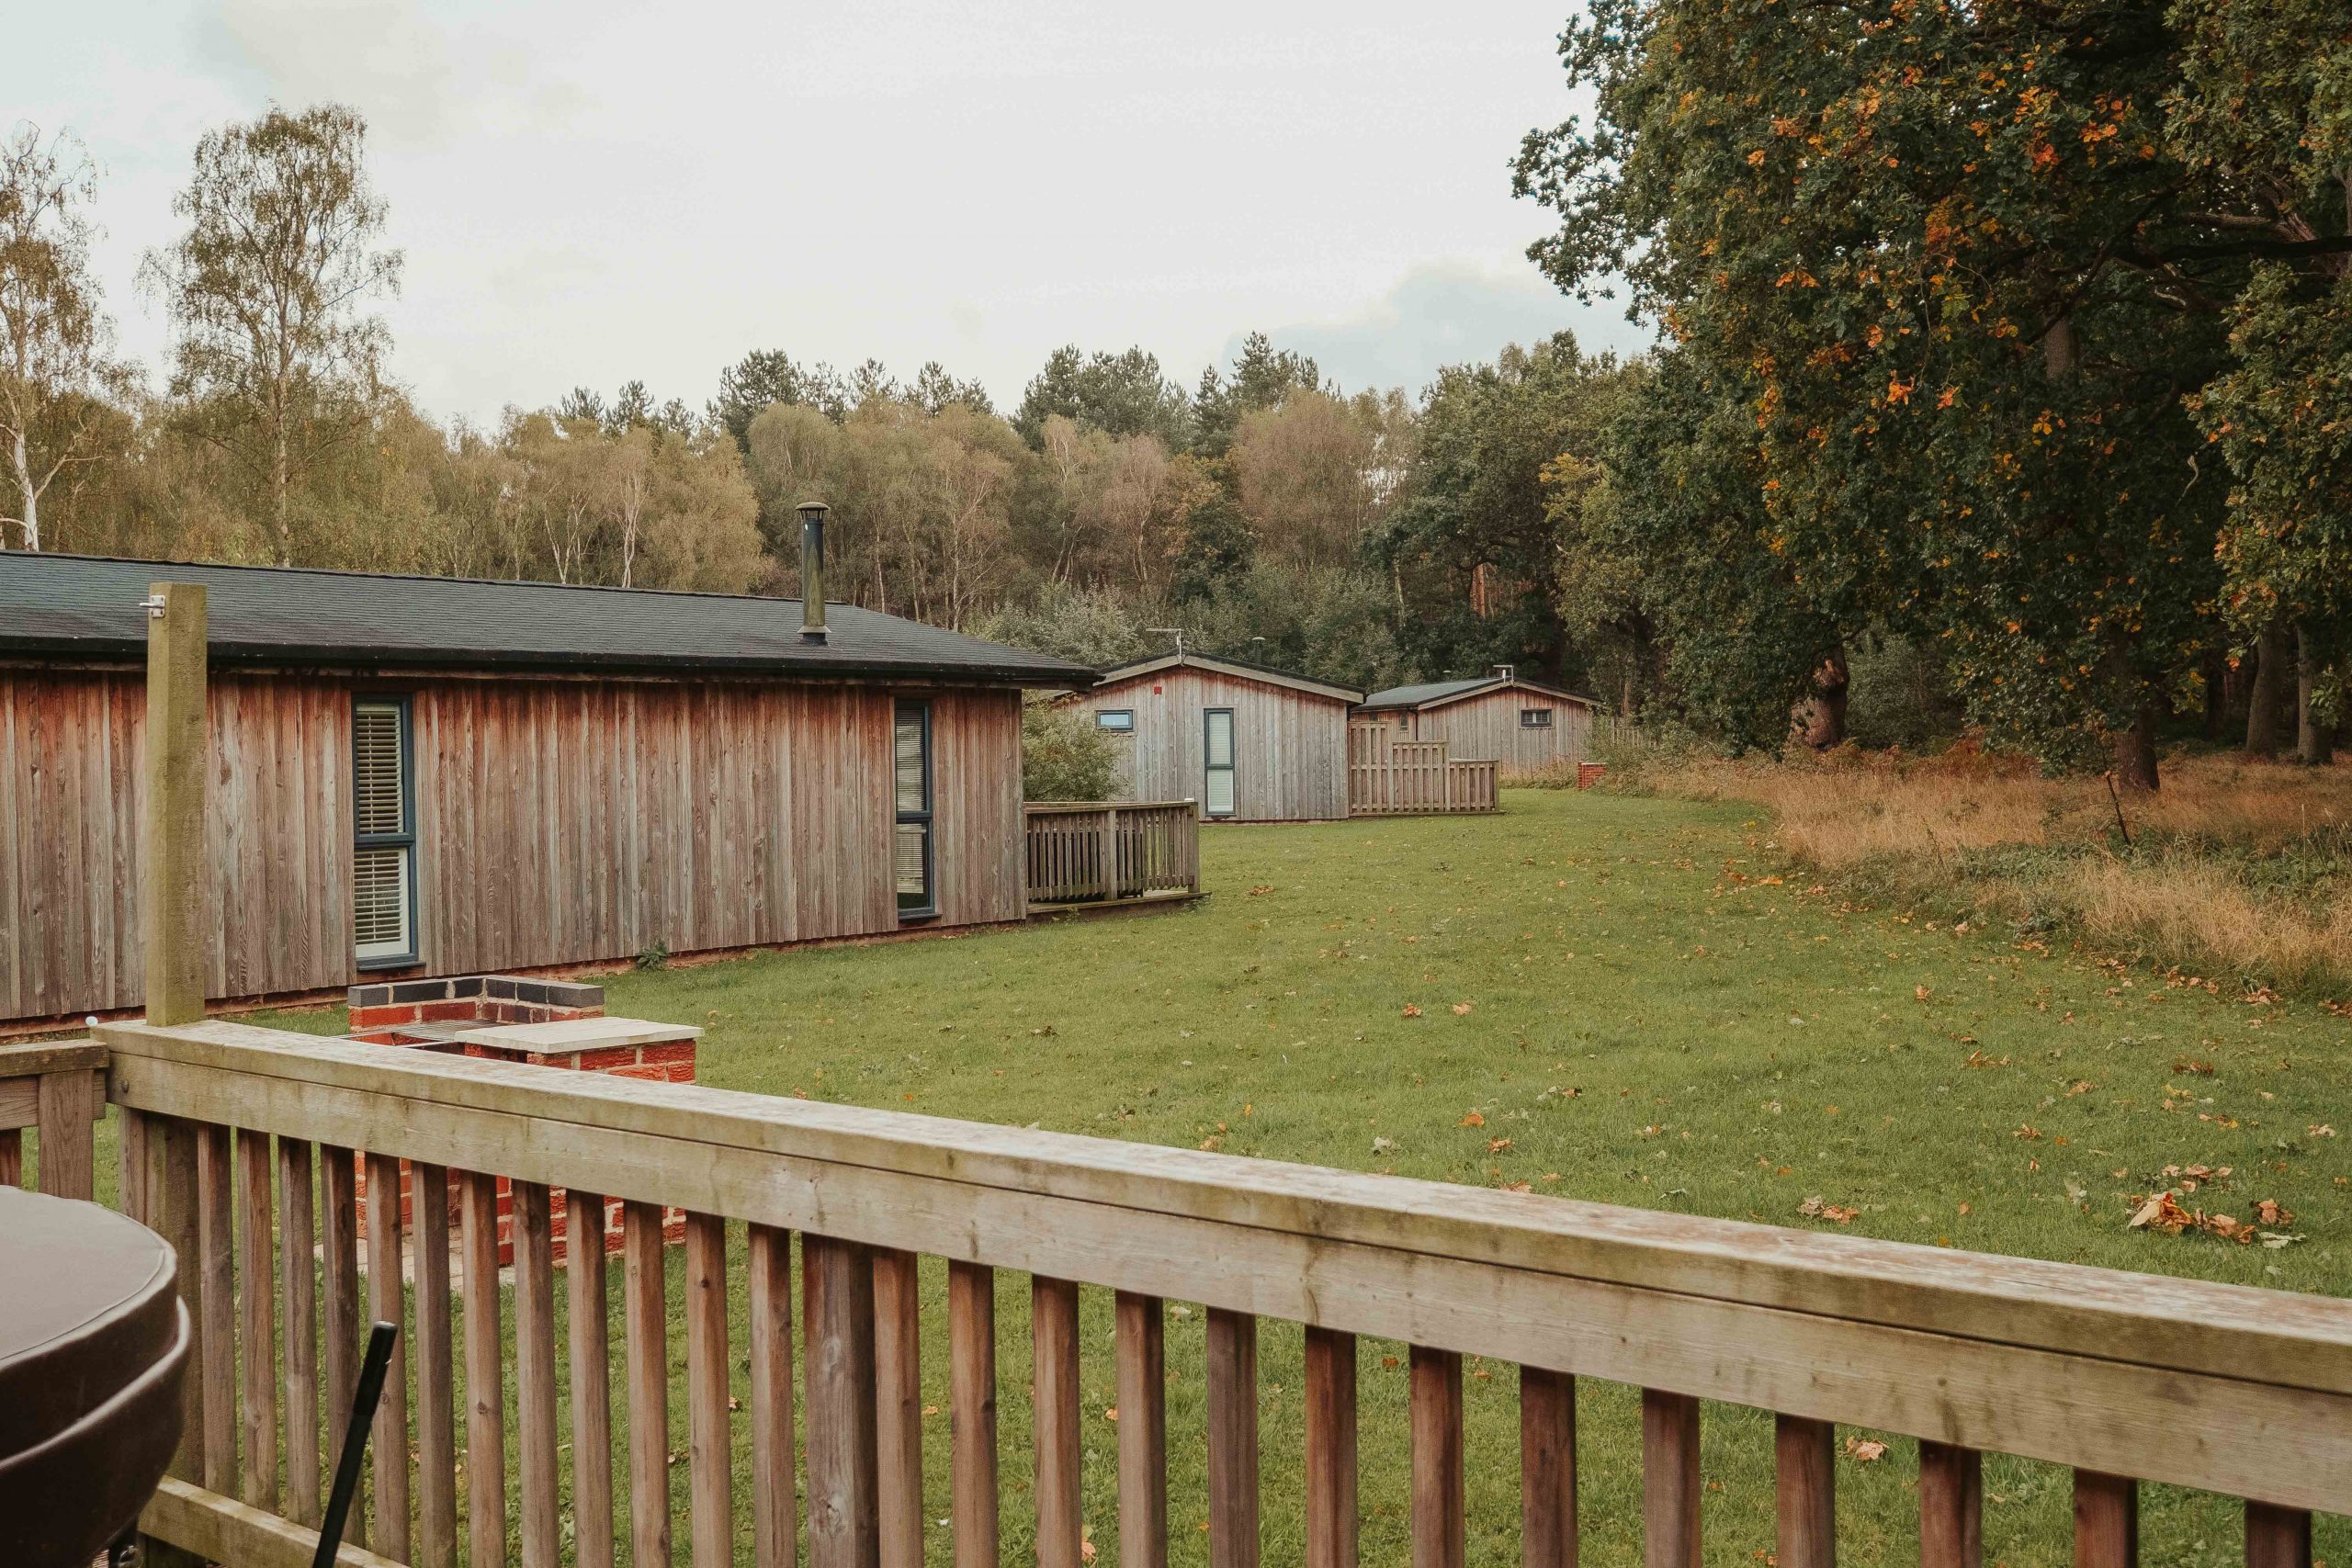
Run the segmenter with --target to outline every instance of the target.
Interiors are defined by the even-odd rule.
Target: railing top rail
[[[107,1065],[108,1052],[105,1046],[90,1039],[53,1041],[0,1045],[0,1079],[42,1076],[50,1073],[79,1069],[101,1070]]]
[[[2352,1460],[2352,1301],[1828,1235],[1181,1149],[707,1089],[616,1080],[518,1065],[402,1054],[215,1021],[183,1027],[100,1026],[113,1055],[109,1095],[121,1104],[787,1226],[1427,1344],[2299,1506],[2338,1506]]]
[[[1040,801],[1024,803],[1024,811],[1033,815],[1097,812],[1109,808],[1116,808],[1122,811],[1140,811],[1160,809],[1190,809],[1197,804],[1193,800],[1159,801],[1122,800],[1102,801]]]

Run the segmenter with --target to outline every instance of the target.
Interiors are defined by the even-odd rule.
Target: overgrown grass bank
[[[797,953],[609,978],[614,1011],[704,1024],[703,1081],[719,1086],[1487,1185],[1648,1207],[2329,1293],[2352,1292],[2346,1187],[2352,1070],[2343,1021],[2292,998],[2253,1004],[1925,911],[1868,910],[1787,872],[1750,805],[1513,790],[1498,818],[1209,829],[1203,838],[1209,900],[1177,913],[1063,922],[942,940]],[[1772,1424],[1765,1412],[1709,1405],[1704,1438],[1706,1560],[1717,1568],[1760,1568],[1773,1550]],[[1640,1562],[1638,1408],[1633,1392],[1589,1381],[1580,1393],[1585,1561],[1600,1568]],[[1365,1562],[1408,1562],[1407,1381],[1402,1346],[1365,1343],[1361,1353]],[[1467,1374],[1472,1561],[1501,1568],[1518,1554],[1515,1372],[1487,1362]],[[1261,1366],[1266,1562],[1301,1557],[1302,1351],[1295,1327],[1265,1325]],[[1168,1334],[1174,1561],[1204,1564],[1204,1314],[1174,1303]],[[1986,1562],[2059,1568],[2069,1562],[2068,1477],[2051,1466],[1999,1459],[1987,1466]],[[1876,1568],[1916,1562],[1917,1498],[1907,1442],[1874,1463],[1838,1461],[1841,1561]],[[1085,1517],[1102,1563],[1116,1561],[1114,1373],[1108,1294],[1089,1291],[1083,1329]],[[1031,1560],[1027,1280],[999,1276],[1006,1562]],[[2293,1213],[2282,1247],[2126,1228],[2135,1202],[2198,1163],[2233,1172],[2182,1201],[2245,1221],[2265,1198]],[[2229,1501],[2152,1487],[2143,1525],[2149,1562],[2214,1566],[2240,1561],[2238,1513]],[[944,1268],[924,1264],[927,1518],[947,1516]],[[2324,1519],[2318,1555],[2352,1558],[2352,1531]],[[673,1401],[673,1447],[684,1449],[683,1369]],[[930,1561],[946,1568],[948,1531],[933,1527]],[[672,1472],[682,1518],[687,1466]]]
[[[1615,790],[1751,803],[1770,814],[1770,846],[1836,877],[1841,892],[1908,905],[1945,919],[1996,921],[2023,934],[2072,938],[2236,988],[2272,987],[2332,998],[2352,994],[2352,767],[2307,768],[2211,756],[2170,762],[2159,794],[2115,795],[2102,778],[2043,779],[2029,761],[1963,749],[1919,759],[1843,750],[1817,760],[1742,761],[1632,754],[1611,769]]]

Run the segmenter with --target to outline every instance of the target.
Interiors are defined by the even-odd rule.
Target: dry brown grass
[[[2030,761],[1962,748],[1936,758],[1908,760],[1846,752],[1780,762],[1659,757],[1625,783],[1666,794],[1753,802],[1772,814],[1776,844],[1806,863],[1904,899],[1948,898],[1954,908],[2069,928],[2094,943],[2211,974],[2298,989],[2352,987],[2352,766],[2310,769],[2218,757],[2171,762],[2157,795],[2123,797],[2119,806],[2132,842],[2118,829],[2119,805],[2101,778],[2045,779]]]

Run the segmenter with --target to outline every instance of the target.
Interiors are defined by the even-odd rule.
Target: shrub
[[[1023,717],[1023,782],[1026,801],[1099,801],[1112,798],[1115,783],[1117,753],[1115,743],[1097,727],[1091,712],[1042,700],[1026,705]]]

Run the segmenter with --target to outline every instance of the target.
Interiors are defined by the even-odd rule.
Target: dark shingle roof
[[[1363,709],[1387,709],[1421,707],[1483,692],[1521,689],[1597,707],[1595,700],[1523,679],[1491,675],[1482,677],[1397,687],[1373,694],[1360,705]]]
[[[857,607],[828,604],[829,641],[803,641],[799,601],[717,594],[0,552],[0,655],[102,658],[134,656],[144,649],[148,624],[140,604],[153,581],[196,582],[207,588],[212,655],[216,661],[427,666],[468,669],[664,671],[939,677],[1056,688],[1091,686],[1093,672],[1075,664]]]
[[[1442,697],[1460,694],[1481,688],[1499,684],[1498,677],[1489,677],[1427,683],[1393,688],[1372,694],[1361,705],[1369,708],[1410,707]]]

